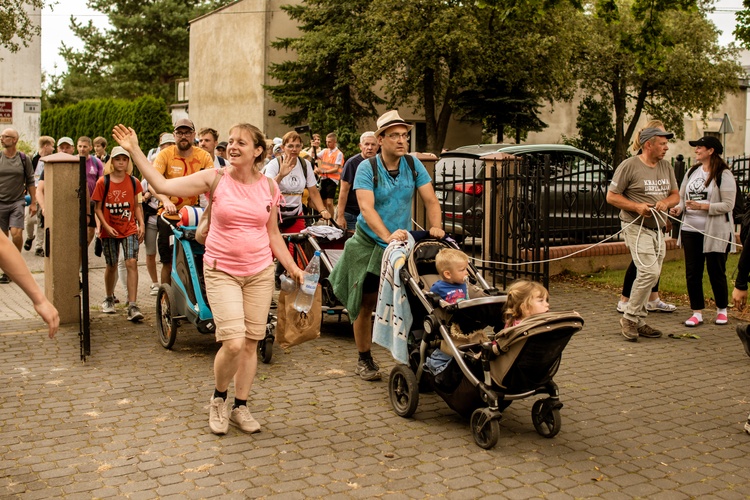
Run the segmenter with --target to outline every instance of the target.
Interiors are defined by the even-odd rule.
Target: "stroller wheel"
[[[171,286],[167,284],[162,284],[158,291],[156,305],[156,314],[158,319],[157,328],[160,343],[164,348],[169,349],[173,346],[176,340],[177,329],[179,324],[178,320],[174,319],[175,313],[174,309],[175,303],[174,293]]]
[[[558,402],[559,406],[555,405],[548,399],[540,399],[535,402],[532,408],[532,418],[533,424],[537,432],[542,436],[547,438],[551,438],[557,435],[561,428],[561,418],[559,408],[562,405]]]
[[[470,423],[473,437],[477,445],[484,449],[490,449],[495,446],[499,438],[500,427],[499,426],[499,418],[493,418],[492,412],[487,408],[479,408],[474,411],[470,418]]]
[[[273,351],[273,344],[274,340],[273,335],[269,337],[267,332],[267,336],[262,340],[258,342],[257,347],[258,356],[265,365],[271,362]]]
[[[419,401],[419,390],[416,376],[407,365],[396,365],[392,370],[389,379],[389,394],[391,403],[395,413],[400,416],[406,418],[411,417],[417,409]]]

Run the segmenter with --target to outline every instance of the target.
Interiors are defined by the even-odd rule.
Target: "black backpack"
[[[368,160],[371,166],[373,174],[373,188],[377,188],[378,182],[377,155]],[[414,161],[414,157],[409,154],[404,155],[405,159],[412,172],[415,183],[415,189],[416,187],[417,173],[415,167]]]

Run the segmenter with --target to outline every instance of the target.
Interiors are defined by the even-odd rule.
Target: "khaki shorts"
[[[204,268],[204,274],[207,296],[216,326],[215,335],[217,342],[239,338],[247,338],[253,340],[262,340],[265,335],[268,314],[274,289],[274,266],[271,265],[255,275],[244,277],[233,276],[217,269]]]

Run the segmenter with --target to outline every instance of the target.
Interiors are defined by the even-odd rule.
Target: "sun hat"
[[[375,136],[380,136],[386,130],[391,127],[400,125],[407,127],[407,130],[411,130],[414,126],[408,123],[401,118],[397,110],[390,110],[379,117],[376,123],[378,128],[375,132]]]

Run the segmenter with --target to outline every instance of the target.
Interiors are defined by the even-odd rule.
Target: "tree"
[[[11,52],[17,52],[22,46],[27,47],[33,37],[41,35],[41,24],[40,20],[32,20],[28,12],[29,9],[42,9],[44,6],[44,0],[3,0],[0,4],[0,46],[7,49]]]
[[[353,64],[364,56],[367,46],[373,41],[367,35],[362,13],[368,10],[372,0],[355,0],[344,2],[333,0],[308,0],[300,5],[286,5],[281,8],[297,23],[302,36],[294,38],[285,38],[274,41],[271,47],[296,53],[296,59],[270,65],[269,75],[280,83],[264,86],[276,101],[292,110],[289,114],[282,116],[282,121],[289,126],[309,124],[313,132],[327,133],[336,130],[346,154],[356,153],[359,140],[356,126],[365,119],[376,116],[375,104],[383,102],[371,89],[371,81],[362,79],[352,68]]]
[[[176,79],[188,77],[189,53],[189,21],[231,0],[88,0],[89,7],[107,15],[112,28],[108,30],[100,30],[90,21],[84,24],[71,17],[70,24],[72,32],[84,42],[83,51],[77,51],[63,44],[61,52],[68,66],[68,72],[50,82],[49,100],[52,105],[63,105],[89,98],[134,98],[144,95],[153,95],[169,103],[173,102],[175,97],[172,84]]]
[[[563,137],[565,143],[593,154],[608,164],[612,164],[614,147],[614,139],[615,132],[611,112],[611,104],[604,99],[588,95],[581,102],[578,107],[578,115],[576,121],[576,126],[579,133],[578,137],[572,138]]]
[[[396,0],[379,0],[372,4],[364,19],[370,44],[366,55],[354,64],[353,70],[373,82],[380,82],[390,107],[405,105],[424,115],[426,127],[427,152],[439,153],[444,143],[449,122],[454,110],[454,102],[459,90],[470,83],[485,55],[481,33],[486,23],[481,21],[480,8],[472,3],[455,0],[415,0],[407,2]]]
[[[611,103],[614,113],[614,164],[621,162],[627,155],[627,148],[641,115],[645,113],[662,121],[681,138],[684,134],[683,119],[687,113],[701,113],[705,115],[722,103],[727,92],[738,90],[738,79],[743,74],[736,60],[736,48],[719,46],[716,27],[705,18],[705,7],[690,0],[666,0],[662,2],[652,2],[648,0],[595,0],[583,15],[587,23],[585,42],[580,56],[574,63],[579,70],[580,86],[590,94],[605,96]]]

